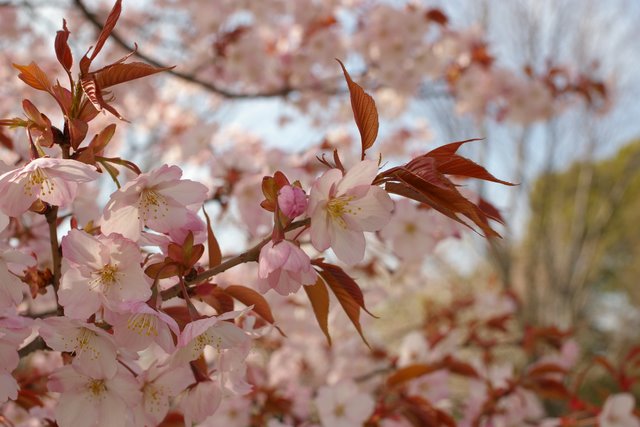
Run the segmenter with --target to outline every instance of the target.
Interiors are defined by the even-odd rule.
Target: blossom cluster
[[[515,302],[503,295],[475,296],[470,304],[454,300],[452,309],[426,319],[423,325],[397,338],[395,349],[377,336],[367,316],[394,292],[380,282],[418,281],[423,261],[445,241],[460,237],[468,226],[493,239],[500,216],[489,203],[459,186],[460,180],[475,178],[510,185],[456,151],[469,140],[447,144],[391,168],[370,154],[378,132],[378,112],[374,101],[343,69],[361,142],[357,156],[344,147],[327,158],[314,149],[291,156],[253,141],[217,155],[208,185],[182,176],[199,172],[167,164],[144,169],[117,151],[116,125],[101,123],[107,117],[124,118],[115,106],[112,87],[169,70],[123,58],[96,70],[93,65],[121,14],[121,0],[116,1],[93,47],[74,65],[66,20],[54,39],[56,58],[70,82],[66,87],[36,63],[16,65],[21,81],[55,101],[63,121],[59,127],[29,99],[22,101],[23,117],[0,120],[2,132],[23,129],[23,140],[5,145],[0,165],[0,352],[0,422],[12,425],[55,424],[64,427],[187,425],[267,426],[448,425],[514,425],[531,420],[549,424],[583,420],[583,413],[567,415],[559,421],[546,416],[540,403],[546,386],[567,392],[561,397],[572,398],[562,382],[575,360],[575,350],[565,335],[555,330],[542,333],[535,339],[554,341],[553,355],[519,366],[494,359],[493,341],[482,333],[507,333],[507,323],[514,320]],[[296,2],[293,13],[305,25],[279,33],[285,21],[265,32],[254,25],[238,26],[217,37],[215,53],[225,59],[214,70],[221,78],[260,79],[266,88],[278,88],[286,74],[286,85],[323,77],[335,63],[317,64],[315,58],[342,52],[332,9],[337,2],[315,2],[311,8]],[[467,62],[463,58],[479,44],[445,28],[438,12],[414,13],[400,37],[416,45],[429,38],[428,50],[442,56],[432,74],[460,73],[447,82],[463,103],[477,72],[489,72],[477,55]],[[389,48],[398,53],[399,40],[389,36],[404,15],[396,9],[381,5],[369,14],[368,35],[357,42],[377,78],[401,92],[415,90],[421,82],[399,78],[401,69],[385,69],[379,53]],[[550,115],[550,85],[494,78],[502,84],[474,112],[510,96],[508,114],[536,120]],[[580,400],[584,414],[598,418],[603,426],[622,420],[634,426],[633,398],[625,390],[591,406]],[[245,249],[236,237],[230,250],[218,239],[234,208],[236,221],[253,246]],[[266,22],[267,8],[283,2],[246,3],[256,22]],[[536,98],[535,112],[514,110],[518,98]],[[467,381],[466,393],[457,395],[449,380],[456,375]],[[221,2],[221,21],[232,2]],[[303,51],[294,61],[290,56],[293,48]],[[211,16],[193,15],[206,25]],[[196,126],[194,132],[208,132],[207,126]],[[402,54],[418,55],[414,47]],[[525,347],[526,355],[539,354]]]

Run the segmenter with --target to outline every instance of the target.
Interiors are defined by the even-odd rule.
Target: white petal
[[[348,171],[342,180],[338,184],[336,191],[337,196],[347,193],[347,191],[355,187],[366,185],[370,185],[378,172],[377,162],[370,160],[363,160]]]

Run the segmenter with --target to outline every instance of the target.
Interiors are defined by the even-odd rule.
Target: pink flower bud
[[[279,190],[278,197],[278,205],[280,209],[288,218],[292,219],[304,213],[307,207],[307,196],[301,188],[289,185],[286,185]]]

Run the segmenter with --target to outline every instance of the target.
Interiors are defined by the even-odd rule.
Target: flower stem
[[[58,240],[57,229],[58,225],[57,222],[58,206],[52,206],[50,210],[47,211],[45,215],[49,228],[49,233],[53,267],[53,278],[52,282],[54,290],[57,306],[58,315],[63,315],[63,309],[58,302],[57,292],[59,287],[61,272],[61,253]]]
[[[235,266],[245,263],[258,260],[260,251],[265,244],[272,240],[270,235],[248,250],[234,257],[230,258],[217,266],[204,271],[200,273],[193,279],[186,281],[186,285],[194,285],[202,282]],[[181,292],[180,285],[175,285],[161,293],[163,301],[176,296]],[[309,226],[310,220],[309,218],[291,223],[285,230],[290,231],[302,227]]]

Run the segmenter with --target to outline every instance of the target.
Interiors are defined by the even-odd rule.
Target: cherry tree
[[[121,0],[112,5],[105,19],[99,19],[82,0],[77,0],[57,31],[49,57],[13,62],[14,77],[3,97],[22,102],[22,112],[10,107],[1,121],[0,213],[3,240],[0,256],[0,351],[7,362],[0,372],[0,421],[6,425],[113,426],[199,425],[236,426],[639,425],[631,389],[638,377],[636,347],[618,362],[599,357],[578,368],[579,349],[569,330],[554,326],[520,326],[517,313],[525,302],[512,292],[497,290],[467,294],[455,291],[446,302],[412,313],[406,299],[421,300],[420,285],[430,279],[422,264],[441,242],[475,232],[490,241],[499,240],[503,214],[486,199],[465,186],[470,179],[513,187],[459,152],[466,146],[488,142],[470,139],[416,152],[411,144],[423,134],[400,127],[390,139],[378,141],[380,115],[402,115],[415,92],[451,95],[459,112],[522,124],[547,119],[572,105],[607,106],[607,86],[601,81],[559,66],[516,73],[497,65],[482,34],[475,29],[453,29],[443,10],[413,4],[398,6],[360,2],[219,2],[215,16],[203,13],[204,3],[159,2],[159,9],[123,11]],[[315,117],[319,124],[355,122],[358,137],[329,133],[321,143],[290,153],[270,147],[244,131],[220,130],[231,143],[221,147],[207,139],[221,125],[207,118],[222,99],[273,98],[284,97],[298,115]],[[127,22],[154,22],[154,13],[176,18],[159,22],[185,30],[174,51],[189,46],[201,54],[172,63],[160,62],[150,53],[162,39],[130,47]],[[605,370],[618,389],[596,401],[584,396],[586,373],[592,369]],[[97,39],[78,56],[71,47],[81,17],[98,29]],[[23,43],[42,36],[23,31],[17,18],[6,29]],[[108,40],[130,51],[111,63]],[[404,331],[388,338],[379,325],[396,321]],[[171,75],[178,78],[156,88],[150,83]],[[563,407],[562,413],[544,408],[550,402]],[[148,131],[144,139],[136,138],[135,131]],[[405,310],[411,319],[398,322]]]

